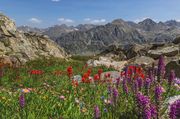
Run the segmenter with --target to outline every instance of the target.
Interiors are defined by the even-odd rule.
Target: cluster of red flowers
[[[110,78],[111,74],[110,73],[106,73],[105,76],[105,78]]]
[[[133,79],[135,79],[139,77],[143,79],[145,78],[145,75],[144,75],[142,67],[138,66],[129,66],[125,68],[126,70],[122,72],[121,73],[121,77],[135,78]]]
[[[101,74],[103,73],[103,69],[98,69],[98,74],[100,79]]]
[[[32,75],[42,75],[44,72],[41,70],[31,70],[30,73]]]
[[[90,76],[92,69],[90,67],[87,71],[87,72],[84,73],[82,77],[82,80],[80,80],[84,83],[89,83],[93,80],[89,79],[89,75]]]
[[[71,78],[73,74],[73,70],[72,66],[69,66],[67,69],[68,77]]]

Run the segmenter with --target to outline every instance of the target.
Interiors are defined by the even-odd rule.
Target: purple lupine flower
[[[164,92],[163,89],[164,88],[159,85],[155,87],[155,98],[156,102],[160,101],[162,93]]]
[[[158,84],[155,88],[155,99],[157,112],[157,118],[159,118],[159,110],[160,106],[159,108],[161,100],[162,96],[162,94],[164,91],[163,92],[163,87],[162,87],[159,85]]]
[[[148,76],[152,83],[154,80],[153,71],[151,70],[149,70],[148,75]]]
[[[151,110],[149,108],[145,108],[145,110],[143,112],[143,119],[151,119]]]
[[[168,80],[169,85],[171,85],[175,78],[175,71],[173,70],[171,70]]]
[[[138,91],[138,83],[137,78],[135,81],[134,79],[133,87],[134,93],[137,93]]]
[[[151,82],[151,79],[147,78],[146,77],[145,86],[146,94],[149,95],[149,91]]]
[[[127,81],[130,85],[131,81],[131,77],[128,77],[127,80]]]
[[[115,88],[113,88],[113,100],[115,104],[116,104],[116,103],[118,96],[118,90]]]
[[[164,57],[161,55],[159,59],[158,66],[158,72],[157,70],[158,75],[164,77],[165,72],[165,68]]]
[[[169,118],[172,119],[178,119],[180,116],[180,100],[175,101],[172,105],[171,103],[170,107]]]
[[[150,104],[150,100],[148,96],[144,96],[141,92],[137,93],[136,97],[139,110],[140,109],[143,119],[151,119],[151,113]]]
[[[142,78],[138,78],[137,80],[138,82],[138,87],[140,91],[143,85],[143,81]]]
[[[100,117],[100,111],[98,106],[95,106],[94,111],[94,117],[95,119],[99,119]]]
[[[152,104],[150,105],[151,115],[153,118],[156,118],[157,114],[156,106]]]
[[[175,78],[174,82],[179,85],[180,85],[180,79],[179,78]]]
[[[128,92],[128,88],[126,78],[124,78],[123,81],[123,90],[127,95],[129,91]]]
[[[23,108],[25,105],[25,99],[24,94],[21,94],[19,98],[19,103],[21,108]]]

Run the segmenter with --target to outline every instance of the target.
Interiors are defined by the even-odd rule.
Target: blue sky
[[[145,18],[151,18],[157,21],[164,21],[172,19],[180,20],[180,0],[0,0],[0,11],[7,15],[11,18],[15,20],[17,25],[28,25],[38,27],[46,27],[58,24],[76,25],[82,23],[104,24],[118,18],[122,18],[123,19],[137,22],[142,20]]]

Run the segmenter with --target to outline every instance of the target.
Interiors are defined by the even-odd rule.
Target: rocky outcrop
[[[152,58],[145,56],[139,56],[141,57],[136,57],[130,60],[130,64],[136,64],[142,66],[147,67],[150,66],[148,67],[152,66],[153,63],[155,63],[155,60]]]
[[[177,55],[179,51],[179,47],[177,45],[173,45],[171,46],[167,46],[160,48],[159,48],[155,50],[149,50],[148,53],[149,56],[155,59],[159,58],[160,54],[161,55],[169,57],[172,57]]]
[[[127,61],[115,61],[112,59],[108,57],[99,57],[99,60],[95,60],[91,59],[87,61],[88,66],[93,66],[94,67],[101,66],[105,66],[109,68],[110,68],[110,67],[115,69],[119,71],[121,71],[127,63]]]
[[[3,15],[0,15],[0,57],[9,57],[10,60],[15,61],[20,63],[24,63],[30,60],[41,57],[54,57],[65,58],[66,56],[66,54],[62,48],[61,48],[46,36],[40,34],[34,33],[22,33],[17,30],[14,22],[7,17]]]
[[[173,43],[176,44],[180,44],[180,37],[178,37],[174,39]]]
[[[137,56],[145,56],[147,53],[149,49],[149,44],[148,46],[144,45],[134,44],[129,44],[131,45],[126,45],[123,49],[125,56],[126,54],[127,59],[129,59],[133,58]]]

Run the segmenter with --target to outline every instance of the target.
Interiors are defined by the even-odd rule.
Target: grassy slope
[[[133,98],[133,94],[125,95],[122,90],[122,86],[118,89],[120,98],[119,99],[118,104],[114,109],[110,106],[104,104],[101,96],[108,98],[107,91],[107,84],[100,84],[95,86],[88,84],[80,84],[78,88],[74,88],[71,86],[71,82],[65,74],[59,76],[55,76],[52,72],[57,70],[66,71],[67,66],[72,66],[75,74],[82,74],[88,70],[86,69],[81,72],[81,70],[85,63],[86,58],[79,58],[75,57],[73,60],[67,61],[59,59],[41,60],[41,59],[29,62],[24,66],[20,68],[16,69],[5,69],[5,75],[1,80],[0,103],[0,119],[16,119],[21,117],[24,119],[26,118],[31,119],[47,119],[51,117],[54,119],[59,119],[61,116],[66,119],[89,119],[93,118],[93,110],[95,105],[98,105],[102,113],[101,112],[102,119],[121,118],[130,118],[136,119],[137,117],[135,109],[135,103]],[[23,110],[19,107],[19,103],[18,98],[20,94],[22,88],[31,88],[35,89],[32,92],[25,95],[26,102],[26,106]],[[28,71],[34,69],[43,70],[45,73],[39,76],[33,76],[28,74]],[[172,89],[171,94],[172,95],[180,94],[178,91]],[[98,67],[93,69],[93,74],[97,73]],[[58,99],[61,95],[65,96],[65,100]],[[112,70],[104,67],[100,67],[105,71]],[[153,100],[153,90],[150,91],[152,100]],[[76,97],[80,102],[79,104],[75,103]],[[108,108],[108,112],[103,112],[104,108]],[[163,84],[167,89],[166,83]]]

